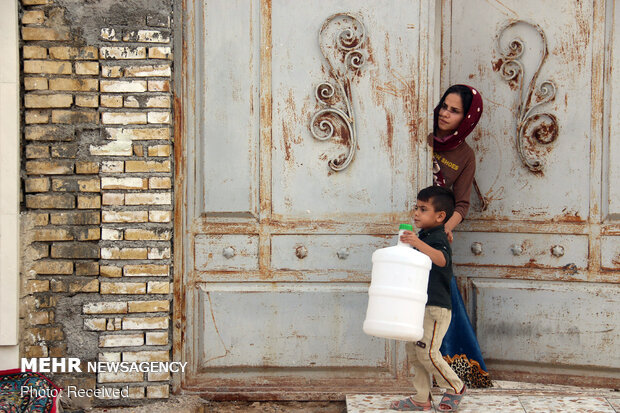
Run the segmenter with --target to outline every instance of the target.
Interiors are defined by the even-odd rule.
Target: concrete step
[[[500,381],[494,381],[494,388],[484,389],[470,389],[462,401],[458,412],[463,413],[500,412],[528,413],[551,412],[572,413],[583,412],[620,413],[620,393],[615,389],[602,389],[584,388],[572,386],[546,385],[527,383]],[[347,413],[390,412],[389,406],[392,401],[405,398],[409,395],[364,394],[346,395]],[[438,408],[442,393],[439,389],[433,389],[433,407],[432,412],[439,412]]]

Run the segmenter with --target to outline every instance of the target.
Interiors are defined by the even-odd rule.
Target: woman
[[[483,111],[483,103],[480,93],[475,89],[466,85],[454,85],[446,90],[434,112],[434,133],[429,137],[433,143],[433,169],[435,185],[444,186],[452,189],[455,196],[456,203],[455,214],[444,224],[448,238],[452,243],[453,237],[452,230],[466,217],[470,204],[470,197],[476,167],[474,150],[464,141],[477,125]],[[446,360],[468,388],[492,387],[492,383],[487,372],[474,331],[465,308],[454,277],[451,284],[452,304],[452,320],[441,347],[441,352]]]

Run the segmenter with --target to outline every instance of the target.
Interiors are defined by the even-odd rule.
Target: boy
[[[452,276],[452,252],[445,232],[444,223],[452,216],[455,206],[455,198],[451,191],[443,187],[433,186],[424,189],[418,193],[414,220],[415,226],[421,229],[417,237],[413,232],[407,231],[401,236],[401,241],[405,242],[430,257],[433,264],[429,276],[429,282],[427,291],[428,299],[426,306],[424,320],[424,337],[416,343],[407,342],[406,347],[408,357],[415,370],[413,384],[417,394],[402,400],[393,402],[390,409],[402,411],[426,411],[432,409],[432,398],[430,392],[432,384],[430,375],[434,376],[439,386],[447,389],[439,405],[438,411],[456,411],[465,392],[464,384],[443,358],[439,350],[443,339],[451,320],[451,299],[450,284]]]

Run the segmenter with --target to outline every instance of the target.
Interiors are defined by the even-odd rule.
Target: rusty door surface
[[[430,159],[425,136],[434,92],[434,38],[435,4],[433,0],[351,0],[302,2],[285,0],[185,1],[182,11],[184,24],[177,82],[182,102],[177,105],[178,166],[177,220],[175,303],[175,357],[189,362],[189,371],[176,380],[177,387],[219,398],[341,398],[346,391],[392,390],[410,386],[403,343],[368,337],[362,331],[373,250],[395,244],[398,222],[410,222],[416,192],[429,181]]]
[[[617,31],[619,10],[614,10],[614,2],[598,1],[470,0],[466,1],[443,1],[442,32],[442,88],[454,83],[467,83],[480,89],[485,103],[485,114],[469,142],[477,154],[477,182],[488,204],[487,208],[472,194],[472,211],[454,239],[455,270],[470,311],[486,361],[496,377],[536,379],[582,383],[585,375],[591,384],[617,386],[620,375],[620,314],[618,210],[619,203],[618,128],[618,63],[620,44]]]

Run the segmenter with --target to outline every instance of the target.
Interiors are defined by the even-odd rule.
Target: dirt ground
[[[207,402],[203,407],[203,413],[231,413],[235,412],[262,413],[328,413],[346,413],[347,410],[345,402]]]
[[[340,402],[307,402],[291,401],[269,402],[244,402],[240,401],[222,402],[217,402],[207,401],[194,396],[184,396],[180,398],[173,397],[168,401],[141,406],[118,408],[100,408],[88,410],[73,410],[65,409],[64,413],[73,412],[112,413],[173,413],[347,413],[346,404],[344,401]]]

